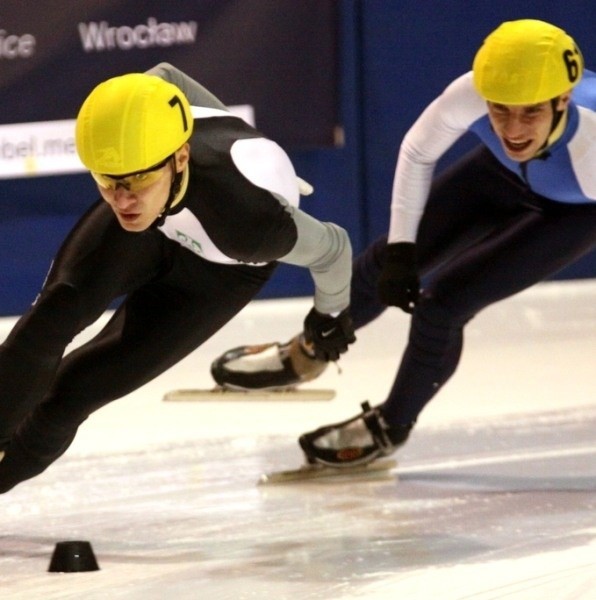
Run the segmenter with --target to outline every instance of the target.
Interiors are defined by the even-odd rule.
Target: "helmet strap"
[[[557,109],[557,105],[559,101],[559,96],[550,100],[551,105],[553,113],[553,117],[551,127],[549,133],[549,137],[554,132],[556,128],[559,124],[563,116],[565,111]]]
[[[152,227],[159,227],[163,225],[168,215],[174,201],[177,197],[180,191],[183,177],[184,171],[178,172],[176,171],[175,160],[175,155],[171,155],[170,166],[172,174],[172,181],[167,200],[162,211],[152,225]]]
[[[552,108],[553,115],[549,132],[546,139],[544,143],[538,152],[540,153],[546,149],[550,144],[550,143],[555,140],[551,140],[552,135],[555,131],[561,122],[565,114],[566,109],[560,110],[557,109],[557,105],[560,97],[556,97],[549,100]],[[547,158],[549,155],[549,153],[542,153],[539,157],[543,158]]]

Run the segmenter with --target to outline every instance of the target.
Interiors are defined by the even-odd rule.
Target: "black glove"
[[[356,341],[352,320],[348,309],[344,309],[337,317],[320,313],[313,307],[304,321],[304,341],[311,346],[316,358],[323,361],[334,361],[339,359],[340,354],[348,351],[348,345]]]
[[[416,266],[415,251],[415,244],[408,242],[400,242],[387,245],[385,257],[378,283],[378,294],[380,299],[384,304],[398,307],[411,314],[419,298],[420,284]]]

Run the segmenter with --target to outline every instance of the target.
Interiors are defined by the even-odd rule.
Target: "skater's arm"
[[[463,135],[468,131],[472,124],[486,113],[486,104],[473,88],[470,72],[454,80],[422,113],[406,134],[401,145],[395,171],[392,191],[389,242],[415,242],[418,226],[426,204],[436,164],[446,151]]]
[[[339,226],[333,223],[319,221],[301,210],[292,208],[291,212],[298,231],[297,240],[292,250],[280,259],[281,262],[307,267],[313,279],[315,285],[314,304],[318,312],[325,314],[330,314],[338,312],[346,308],[349,304],[352,255],[352,249],[347,232]]]
[[[284,150],[273,141],[262,138],[239,140],[233,145],[231,155],[238,170],[254,186],[250,192],[254,198],[248,205],[251,211],[257,211],[259,206],[268,206],[267,213],[259,213],[258,236],[251,236],[258,243],[251,250],[250,261],[262,262],[275,260],[308,268],[315,284],[314,304],[317,310],[324,314],[339,312],[348,306],[349,302],[352,254],[350,241],[346,231],[334,223],[324,223],[307,214],[299,208],[301,181],[297,178],[292,162]],[[274,211],[261,195],[268,192],[279,204]],[[244,218],[249,219],[251,215],[244,211]],[[246,227],[250,221],[244,220]]]

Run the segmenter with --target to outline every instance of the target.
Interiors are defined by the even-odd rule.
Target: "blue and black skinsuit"
[[[389,426],[414,424],[419,414],[456,370],[462,351],[463,327],[482,309],[546,279],[596,248],[596,74],[587,71],[573,91],[563,132],[538,157],[521,164],[507,157],[489,123],[486,103],[473,88],[471,72],[455,80],[421,115],[404,139],[398,159],[393,190],[389,242],[415,242],[419,272],[426,285],[412,316],[409,338],[391,390],[381,409]],[[361,327],[380,315],[386,307],[377,298],[377,284],[386,247],[385,237],[371,244],[353,263],[351,310],[355,327]],[[435,163],[467,130],[479,136],[482,144],[434,178]]]

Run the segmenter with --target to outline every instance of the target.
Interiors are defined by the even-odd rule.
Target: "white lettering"
[[[105,49],[105,35],[100,35],[97,23],[90,23],[89,26],[79,23],[79,33],[83,44],[83,48],[87,53],[94,49],[99,50]],[[103,25],[103,23],[99,26]]]
[[[152,43],[151,34],[150,28],[145,25],[138,25],[135,29],[137,47],[142,49],[150,47]]]
[[[9,35],[6,30],[0,29],[0,59],[6,58],[10,60],[18,58],[27,58],[33,55],[35,51],[36,40],[34,36],[30,34],[25,34],[20,36],[16,35]]]
[[[159,22],[153,17],[149,17],[146,22],[135,26],[110,26],[108,22],[104,21],[99,22],[79,23],[78,27],[82,46],[85,52],[98,52],[117,49],[121,50],[144,49],[155,47],[167,47],[175,45],[192,44],[196,41],[197,25],[195,21],[182,22],[178,23]]]
[[[135,44],[134,31],[129,27],[123,26],[115,30],[116,40],[118,47],[122,49],[127,50],[134,48]]]
[[[7,177],[15,177],[79,172],[85,170],[77,156],[74,137],[75,127],[74,120],[55,121],[0,125],[0,180]]]

